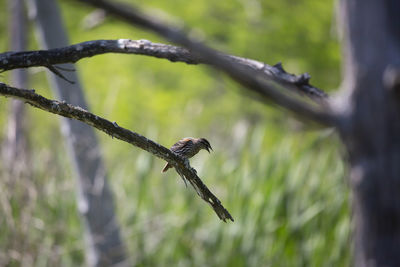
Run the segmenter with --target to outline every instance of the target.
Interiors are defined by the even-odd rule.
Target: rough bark
[[[353,192],[353,204],[355,224],[355,266],[400,266],[400,110],[399,85],[396,81],[400,76],[400,0],[341,0],[341,20],[344,30],[344,70],[345,76],[342,106],[337,107],[343,119],[339,129],[340,133],[348,151],[350,164],[350,179]]]
[[[116,40],[97,40],[84,42],[73,45],[48,50],[44,50],[17,52],[6,52],[0,54],[0,71],[5,71],[18,68],[24,68],[42,66],[48,68],[54,64],[69,63],[75,63],[81,59],[107,53],[118,53],[143,55],[166,59],[172,62],[183,62],[189,64],[207,64],[207,60],[194,54],[188,50],[184,48],[176,46],[158,43],[154,43],[148,40],[139,40],[120,39]],[[298,92],[308,96],[319,103],[327,100],[328,96],[324,91],[309,84],[310,74],[306,73],[299,75],[294,75],[286,72],[281,63],[272,66],[262,62],[251,59],[220,53],[220,55],[224,57],[232,63],[230,64],[236,64],[254,71],[260,71],[264,75],[266,79],[279,81],[284,84],[291,84]]]
[[[68,150],[78,181],[78,209],[82,216],[85,227],[85,235],[87,243],[87,262],[89,266],[96,266],[127,265],[125,250],[121,237],[115,214],[113,198],[107,180],[106,170],[100,152],[100,148],[93,128],[78,121],[62,119],[62,129],[65,136]],[[30,3],[36,17],[35,18],[41,43],[44,48],[54,48],[68,45],[67,35],[62,24],[61,15],[55,0],[32,0]],[[76,72],[69,72],[64,75],[77,82],[71,84],[60,78],[50,74],[49,79],[58,98],[87,109],[87,104]],[[64,68],[74,69],[72,65],[63,65]]]
[[[62,102],[45,98],[37,94],[32,90],[21,89],[8,86],[0,82],[0,95],[16,98],[22,100],[31,105],[37,108],[65,117],[81,121],[102,131],[111,136],[129,143],[146,151],[168,162],[175,167],[177,171],[186,182],[187,179],[196,191],[198,195],[212,207],[219,218],[225,222],[228,220],[234,221],[231,215],[224,207],[219,200],[207,187],[197,175],[197,172],[190,166],[189,162],[165,147],[139,134],[119,126],[116,122],[113,123],[101,117],[91,113],[81,108]]]

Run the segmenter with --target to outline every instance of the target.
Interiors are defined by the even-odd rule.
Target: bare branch
[[[189,161],[182,158],[165,147],[141,135],[119,126],[118,125],[83,109],[66,103],[55,100],[51,100],[37,94],[32,90],[20,89],[9,86],[0,82],[0,94],[7,97],[11,97],[19,99],[37,108],[69,118],[81,121],[102,131],[113,137],[129,143],[135,146],[147,151],[160,158],[167,161],[174,166],[179,174],[185,179],[187,179],[202,199],[211,205],[218,217],[225,222],[228,220],[234,221],[231,215],[223,206],[219,200],[206,186],[197,175],[196,170],[190,167]]]
[[[336,116],[330,111],[329,107],[325,101],[313,106],[301,99],[280,90],[276,88],[276,82],[288,89],[296,89],[296,85],[289,82],[272,79],[275,83],[271,83],[271,79],[267,79],[261,69],[257,71],[250,71],[249,68],[238,64],[234,64],[223,54],[208,47],[198,40],[185,34],[180,28],[169,25],[164,21],[160,21],[159,18],[151,17],[142,13],[136,9],[128,6],[114,3],[104,0],[78,0],[81,2],[87,3],[95,7],[104,9],[108,14],[113,15],[131,24],[154,32],[162,36],[168,40],[183,46],[190,50],[196,57],[201,58],[207,63],[224,72],[251,91],[256,92],[265,101],[267,100],[279,105],[295,113],[324,125],[331,126],[336,126],[337,120]],[[306,75],[298,80],[300,84],[304,83],[308,84],[309,76]]]
[[[187,49],[170,45],[155,43],[145,40],[139,40],[119,39],[117,40],[97,40],[84,42],[60,48],[45,50],[41,50],[21,52],[6,52],[0,54],[0,71],[3,72],[11,69],[44,66],[66,63],[74,63],[81,59],[107,53],[113,53],[134,54],[151,56],[159,58],[164,58],[174,62],[178,61],[190,64],[195,64],[204,63],[201,59],[196,57],[191,53]]]
[[[54,72],[49,66],[64,63],[74,63],[81,59],[107,53],[113,53],[134,54],[143,55],[166,59],[172,62],[183,62],[189,64],[207,64],[207,61],[201,57],[196,56],[185,48],[165,44],[155,43],[145,40],[138,40],[120,39],[118,40],[97,40],[84,42],[69,46],[55,49],[20,52],[7,52],[0,54],[0,72],[13,69],[20,68],[43,66],[48,68]],[[253,71],[260,71],[266,78],[287,84],[291,84],[296,90],[303,93],[312,99],[319,102],[328,98],[327,94],[319,88],[314,87],[309,84],[310,77],[307,73],[299,75],[288,74],[283,68],[281,63],[272,66],[262,62],[250,59],[219,53],[233,64],[237,64],[248,68]],[[60,76],[60,72],[55,72],[56,75]]]

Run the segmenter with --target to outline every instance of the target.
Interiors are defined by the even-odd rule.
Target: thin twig
[[[54,65],[47,65],[46,67],[57,76],[66,81],[72,84],[76,83],[75,82],[66,78],[57,68],[60,68],[62,71],[62,68],[53,66]]]
[[[147,151],[160,158],[168,162],[175,167],[179,174],[189,181],[199,196],[205,201],[210,204],[219,218],[225,222],[228,220],[234,221],[231,215],[223,206],[219,200],[206,186],[197,175],[196,171],[189,166],[189,161],[184,159],[167,148],[141,135],[119,126],[118,125],[83,109],[60,101],[48,99],[38,94],[33,90],[15,88],[0,82],[0,94],[7,97],[11,97],[19,99],[37,108],[62,116],[81,121],[102,131],[113,137],[129,143],[135,146]]]

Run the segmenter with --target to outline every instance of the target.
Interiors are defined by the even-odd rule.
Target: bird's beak
[[[211,146],[206,148],[209,153],[210,153],[210,149],[212,152],[213,150]]]

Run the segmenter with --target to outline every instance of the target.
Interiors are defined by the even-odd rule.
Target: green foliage
[[[164,162],[127,144],[99,134],[123,236],[133,264],[141,266],[348,266],[351,261],[348,191],[344,178],[345,170],[337,148],[339,143],[332,133],[299,131],[299,123],[286,118],[290,115],[249,98],[246,92],[223,75],[204,66],[193,66],[140,56],[107,54],[83,60],[77,64],[91,111],[168,146],[184,136],[207,137],[216,152],[210,154],[202,153],[191,161],[200,176],[233,215],[235,222],[226,224],[218,220],[211,208],[198,198],[192,188],[186,188],[174,170],[159,174]],[[244,1],[170,1],[150,0],[145,3],[148,12],[161,16],[178,18],[213,46],[233,54],[256,59],[271,64],[281,61],[287,70],[295,73],[310,72],[314,86],[333,89],[339,82],[339,56],[337,40],[332,29],[333,1]],[[84,262],[83,228],[78,215],[75,200],[75,181],[58,128],[58,117],[27,107],[30,119],[30,138],[33,157],[31,178],[2,175],[0,186],[0,265],[79,266]],[[107,18],[104,24],[89,31],[82,30],[82,18],[92,10],[72,1],[62,1],[61,6],[72,43],[98,39],[129,38],[165,42],[157,36],[129,26],[112,18]],[[32,69],[32,87],[45,96],[52,97],[43,72]],[[1,99],[0,121],[5,125],[7,112],[5,99]],[[6,16],[1,9],[0,33],[6,36]],[[8,40],[4,39],[0,46],[4,51]],[[31,47],[36,47],[31,37]]]
[[[342,178],[343,172],[343,164],[337,160],[337,152],[333,144],[326,145],[327,138],[319,138],[314,134],[305,134],[277,139],[277,143],[271,146],[266,145],[271,137],[266,126],[256,126],[243,140],[237,139],[232,140],[234,145],[227,146],[209,156],[204,153],[192,163],[205,181],[220,198],[235,218],[235,222],[226,224],[218,221],[213,211],[196,198],[192,189],[186,189],[175,172],[169,172],[166,177],[159,177],[160,164],[147,154],[141,153],[136,160],[134,173],[124,173],[113,178],[119,179],[112,184],[119,203],[131,203],[118,208],[124,227],[124,235],[134,258],[134,263],[143,266],[163,265],[232,266],[347,266],[350,260],[349,241],[349,212],[347,202],[348,192]],[[127,170],[122,166],[130,162],[123,162],[114,168]]]

